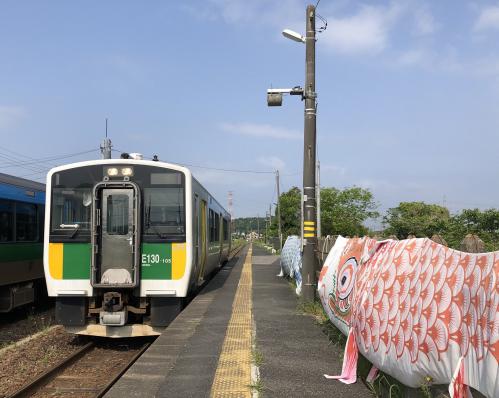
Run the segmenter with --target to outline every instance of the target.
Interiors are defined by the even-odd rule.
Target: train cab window
[[[32,204],[24,203],[16,203],[16,241],[34,241],[38,240],[37,210],[36,205]]]
[[[71,235],[75,232],[81,234],[85,232],[88,234],[90,230],[92,197],[92,188],[53,188],[52,199],[52,212],[51,229],[53,234],[62,231],[68,231]]]
[[[0,242],[9,242],[13,241],[14,229],[14,218],[13,203],[4,200],[0,200]]]
[[[158,235],[160,236],[174,234],[185,234],[184,205],[184,188],[180,187],[163,187],[161,188],[148,188],[144,189],[144,234],[149,235]]]

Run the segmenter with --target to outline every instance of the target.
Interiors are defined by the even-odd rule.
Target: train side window
[[[14,229],[14,212],[13,207],[14,209],[13,203],[4,200],[0,200],[0,242],[9,242],[13,241]]]
[[[214,235],[215,237],[214,230],[214,214],[213,210],[210,209],[209,212],[209,228],[210,238],[210,242],[212,242],[215,240]]]
[[[224,241],[228,241],[229,237],[229,224],[227,219],[225,218],[223,218],[223,237]]]
[[[216,241],[220,241],[220,215],[217,213],[215,213],[215,239]]]
[[[37,210],[36,205],[32,204],[24,203],[16,203],[16,241],[34,241],[38,240],[38,223]]]

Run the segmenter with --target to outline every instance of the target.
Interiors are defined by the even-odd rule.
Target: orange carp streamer
[[[420,387],[428,377],[436,384],[449,384],[451,397],[466,397],[469,385],[489,397],[499,397],[499,287],[499,252],[473,254],[457,251],[436,243],[427,238],[378,241],[368,238],[347,239],[339,237],[328,255],[319,279],[318,290],[323,305],[332,322],[346,335],[353,331],[359,352],[370,360],[375,367],[391,375],[410,387]]]

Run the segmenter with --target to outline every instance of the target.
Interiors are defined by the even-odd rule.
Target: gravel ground
[[[27,382],[43,372],[76,350],[88,340],[68,334],[61,326],[53,326],[42,331],[28,339],[0,350],[0,397],[5,397],[14,392]]]
[[[32,311],[30,310],[22,309],[12,313],[6,314],[0,314],[0,349],[7,347],[7,346],[46,329],[54,324],[55,318],[53,308],[44,308],[46,309]]]
[[[32,397],[41,398],[55,397],[62,398],[90,398],[95,397],[97,393],[109,383],[112,379],[122,368],[126,364],[133,358],[143,345],[146,339],[129,339],[122,341],[96,341],[97,346],[72,365],[66,369],[42,388],[35,393]]]

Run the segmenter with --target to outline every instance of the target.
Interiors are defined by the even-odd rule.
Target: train
[[[139,155],[123,154],[120,159],[102,159],[69,164],[51,169],[47,176],[44,251],[44,269],[48,295],[55,298],[55,311],[56,323],[63,325],[69,333],[113,338],[158,335],[177,316],[188,297],[198,290],[209,276],[228,260],[231,244],[230,215],[194,177],[189,169],[183,166],[154,160],[145,160]]]
[[[45,193],[45,185],[22,178],[0,173],[0,313],[6,313],[20,307],[34,302],[37,297],[44,294],[45,284],[43,280],[44,275],[43,260],[43,244]]]

